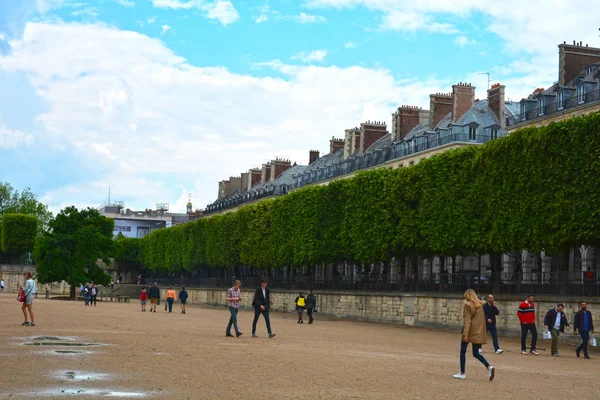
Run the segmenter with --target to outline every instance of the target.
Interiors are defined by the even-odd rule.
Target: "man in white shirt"
[[[544,321],[545,329],[551,332],[552,337],[552,341],[551,352],[552,356],[559,356],[558,349],[558,340],[560,333],[564,333],[565,325],[569,330],[569,324],[565,315],[563,311],[564,307],[563,304],[558,304],[556,308],[549,310],[545,317]]]

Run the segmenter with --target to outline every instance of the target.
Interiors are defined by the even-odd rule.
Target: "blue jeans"
[[[496,351],[500,348],[499,345],[497,332],[497,328],[495,324],[491,324],[486,322],[486,331],[487,331],[491,334],[493,342],[493,346]]]
[[[239,333],[238,325],[237,320],[237,316],[239,309],[229,306],[229,310],[231,315],[230,318],[226,331],[226,334],[230,334],[232,325],[233,325],[236,334]]]
[[[536,349],[537,335],[537,331],[535,323],[533,324],[521,324],[521,343],[522,351],[526,351],[526,342],[527,334],[530,330],[532,335],[531,346],[531,351],[537,350]]]
[[[272,333],[270,323],[269,313],[268,309],[262,310],[259,308],[255,308],[255,316],[253,321],[252,330],[252,334],[254,335],[256,331],[256,325],[261,314],[263,315],[265,320],[268,333],[270,334]]]
[[[466,362],[466,351],[469,344],[470,343],[462,341],[461,343],[460,362],[461,374],[465,374]],[[472,344],[472,352],[473,356],[477,359],[487,368],[489,367],[489,363],[487,361],[479,352],[481,348],[481,344]]]
[[[581,330],[579,332],[582,342],[580,346],[576,349],[577,353],[579,353],[582,349],[584,353],[584,356],[588,357],[588,351],[589,335],[589,331]]]
[[[168,312],[172,312],[172,308],[174,301],[174,299],[172,298],[168,298],[167,300],[168,308]]]

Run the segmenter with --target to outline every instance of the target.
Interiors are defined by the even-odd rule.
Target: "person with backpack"
[[[148,294],[150,299],[151,305],[151,311],[149,312],[153,312],[156,313],[156,307],[160,299],[160,290],[158,286],[157,287],[157,282],[154,282],[153,286],[150,289]]]
[[[298,315],[298,324],[303,324],[303,314],[304,310],[306,307],[306,300],[304,296],[304,294],[300,293],[298,297],[295,300],[296,307],[296,311]]]
[[[316,297],[313,293],[309,288],[308,293],[306,300],[307,314],[309,318],[309,320],[308,324],[312,324],[314,320],[313,319],[313,312],[316,311],[316,304],[317,302]]]
[[[84,302],[85,306],[89,306],[90,301],[91,297],[90,289],[89,284],[86,283],[86,284],[83,291],[84,297]]]
[[[188,294],[184,287],[181,287],[181,290],[179,294],[179,298],[181,303],[181,312],[182,314],[186,314],[186,305],[188,297]]]

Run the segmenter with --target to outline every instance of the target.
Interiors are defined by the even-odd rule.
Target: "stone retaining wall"
[[[0,265],[0,274],[5,283],[5,293],[17,293],[20,285],[24,285],[25,279],[24,274],[27,272],[32,272],[35,277],[36,271],[36,266],[10,265]],[[36,285],[38,293],[38,296],[44,296],[47,288],[52,295],[69,295],[70,291],[70,286],[65,282],[46,284],[39,284],[36,280]]]
[[[349,293],[321,291],[316,293],[318,316],[372,322],[396,324],[452,330],[456,331],[458,335],[462,327],[462,312],[463,300],[461,295],[442,294]],[[499,334],[512,336],[520,335],[520,327],[517,315],[518,306],[524,299],[518,296],[499,297],[496,302],[500,312],[497,322]],[[543,331],[543,320],[547,311],[555,306],[559,301],[565,305],[564,311],[570,323],[573,323],[574,314],[579,308],[579,299],[570,298],[558,299],[540,296],[536,301],[536,311],[538,331]],[[201,289],[187,288],[189,296],[188,303],[222,307],[226,307],[226,289]],[[299,293],[279,290],[271,290],[272,312],[293,313],[295,308],[294,300]],[[589,309],[600,323],[600,304],[597,298],[587,299]],[[250,309],[254,291],[243,289],[241,309]],[[163,287],[161,297],[165,299],[166,291]],[[177,294],[180,288],[175,288]]]

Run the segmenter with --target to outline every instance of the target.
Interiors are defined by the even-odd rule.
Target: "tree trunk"
[[[564,295],[568,294],[569,288],[569,273],[570,255],[570,251],[568,250],[558,254],[558,267],[557,280],[560,290],[560,294]]]
[[[70,298],[75,301],[76,301],[76,287],[73,285],[71,285],[70,288]]]
[[[501,281],[502,257],[502,253],[495,252],[488,255],[490,256],[491,278],[490,282],[492,289],[493,293],[499,293],[500,289]]]

